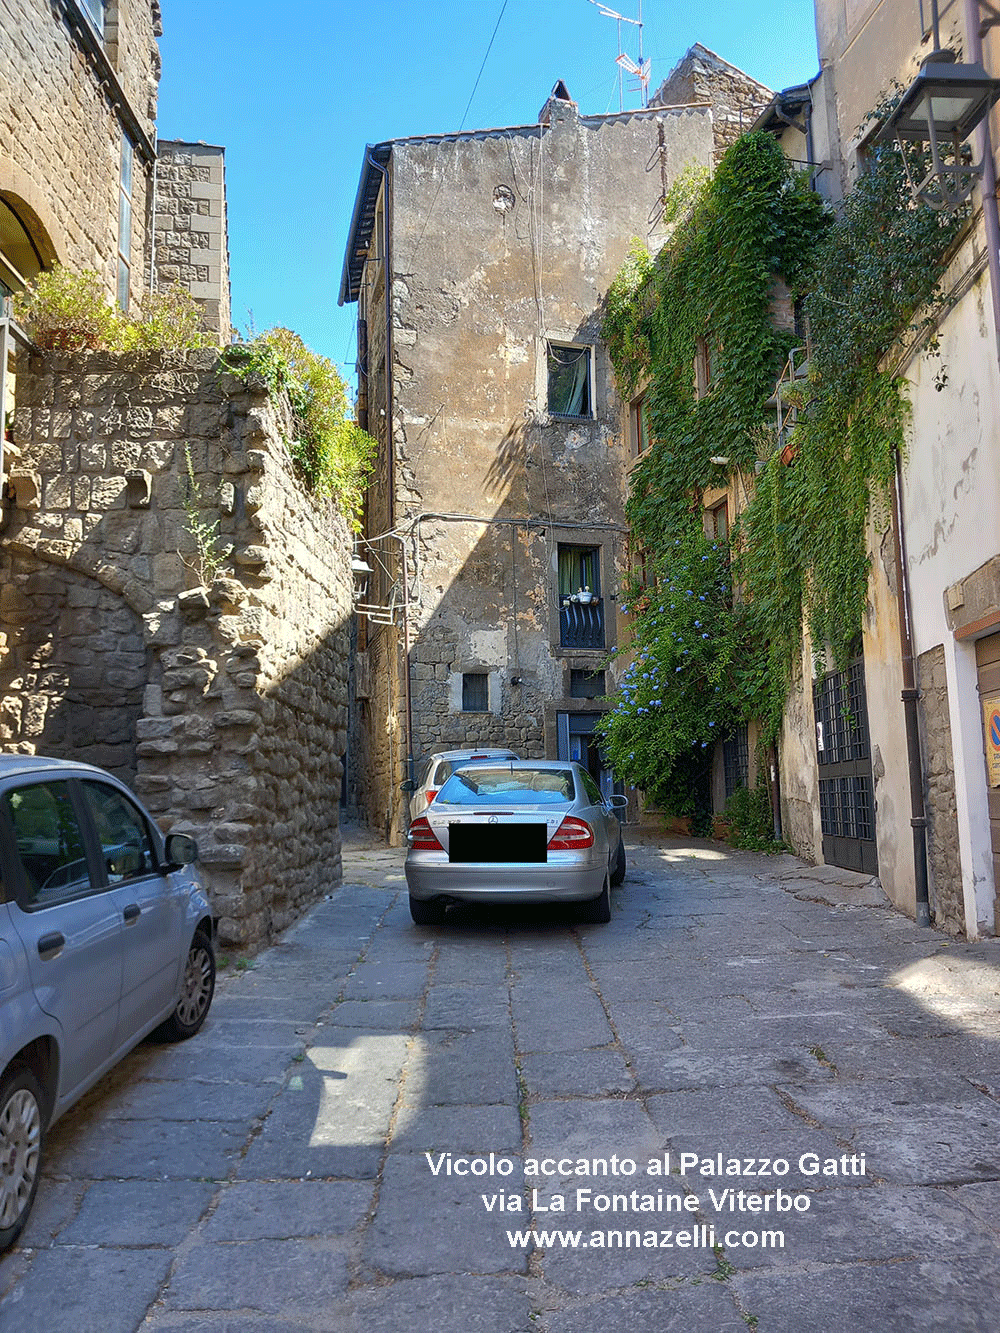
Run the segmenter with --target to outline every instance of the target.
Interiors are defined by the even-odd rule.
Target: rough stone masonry
[[[122,354],[90,353],[25,357],[18,368],[17,408],[8,500],[0,540],[0,743],[5,749],[95,761],[133,784],[165,827],[195,835],[224,945],[252,950],[268,941],[340,879],[339,799],[347,730],[348,625],[351,603],[349,530],[331,504],[311,498],[296,475],[284,441],[293,429],[287,403],[222,371],[216,352]]]

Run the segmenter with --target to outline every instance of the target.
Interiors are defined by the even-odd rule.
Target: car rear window
[[[492,768],[458,769],[445,783],[435,801],[435,805],[528,805],[569,803],[575,799],[574,775],[571,769],[513,769],[509,766]]]

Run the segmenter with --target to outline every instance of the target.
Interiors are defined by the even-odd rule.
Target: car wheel
[[[438,901],[429,901],[417,899],[412,894],[408,897],[411,916],[415,924],[429,926],[443,924],[446,907]]]
[[[15,1242],[27,1221],[38,1186],[44,1138],[44,1098],[37,1080],[29,1069],[22,1066],[9,1070],[0,1083],[0,1251],[5,1250]]]
[[[194,934],[186,961],[180,996],[172,1014],[156,1031],[156,1035],[163,1040],[174,1041],[187,1039],[197,1033],[207,1016],[214,992],[216,965],[211,939],[199,929]]]
[[[610,883],[612,887],[617,887],[622,883],[625,877],[627,868],[626,855],[623,843],[620,838],[614,867],[611,872],[610,879]]]
[[[606,878],[600,895],[595,899],[583,902],[580,906],[580,920],[585,923],[602,924],[608,923],[611,918],[610,879]]]

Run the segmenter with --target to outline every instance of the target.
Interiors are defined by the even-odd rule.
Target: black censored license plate
[[[544,863],[547,859],[547,826],[543,823],[505,824],[449,823],[449,861],[460,863],[506,863],[529,862]]]

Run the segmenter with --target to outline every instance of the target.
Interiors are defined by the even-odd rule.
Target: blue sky
[[[533,123],[555,82],[561,78],[585,115],[618,110],[618,24],[587,0],[327,0],[163,0],[162,75],[158,119],[159,136],[225,145],[234,324],[243,331],[286,325],[353,377],[355,306],[337,307],[342,262],[365,145],[399,137]],[[643,52],[652,59],[651,89],[655,89],[692,43],[699,41],[774,89],[806,81],[818,68],[812,0],[716,0],[704,7],[681,0],[643,0]],[[639,0],[609,0],[607,7],[636,18]],[[636,28],[622,23],[622,46],[636,57]],[[640,105],[626,78],[624,107]]]

